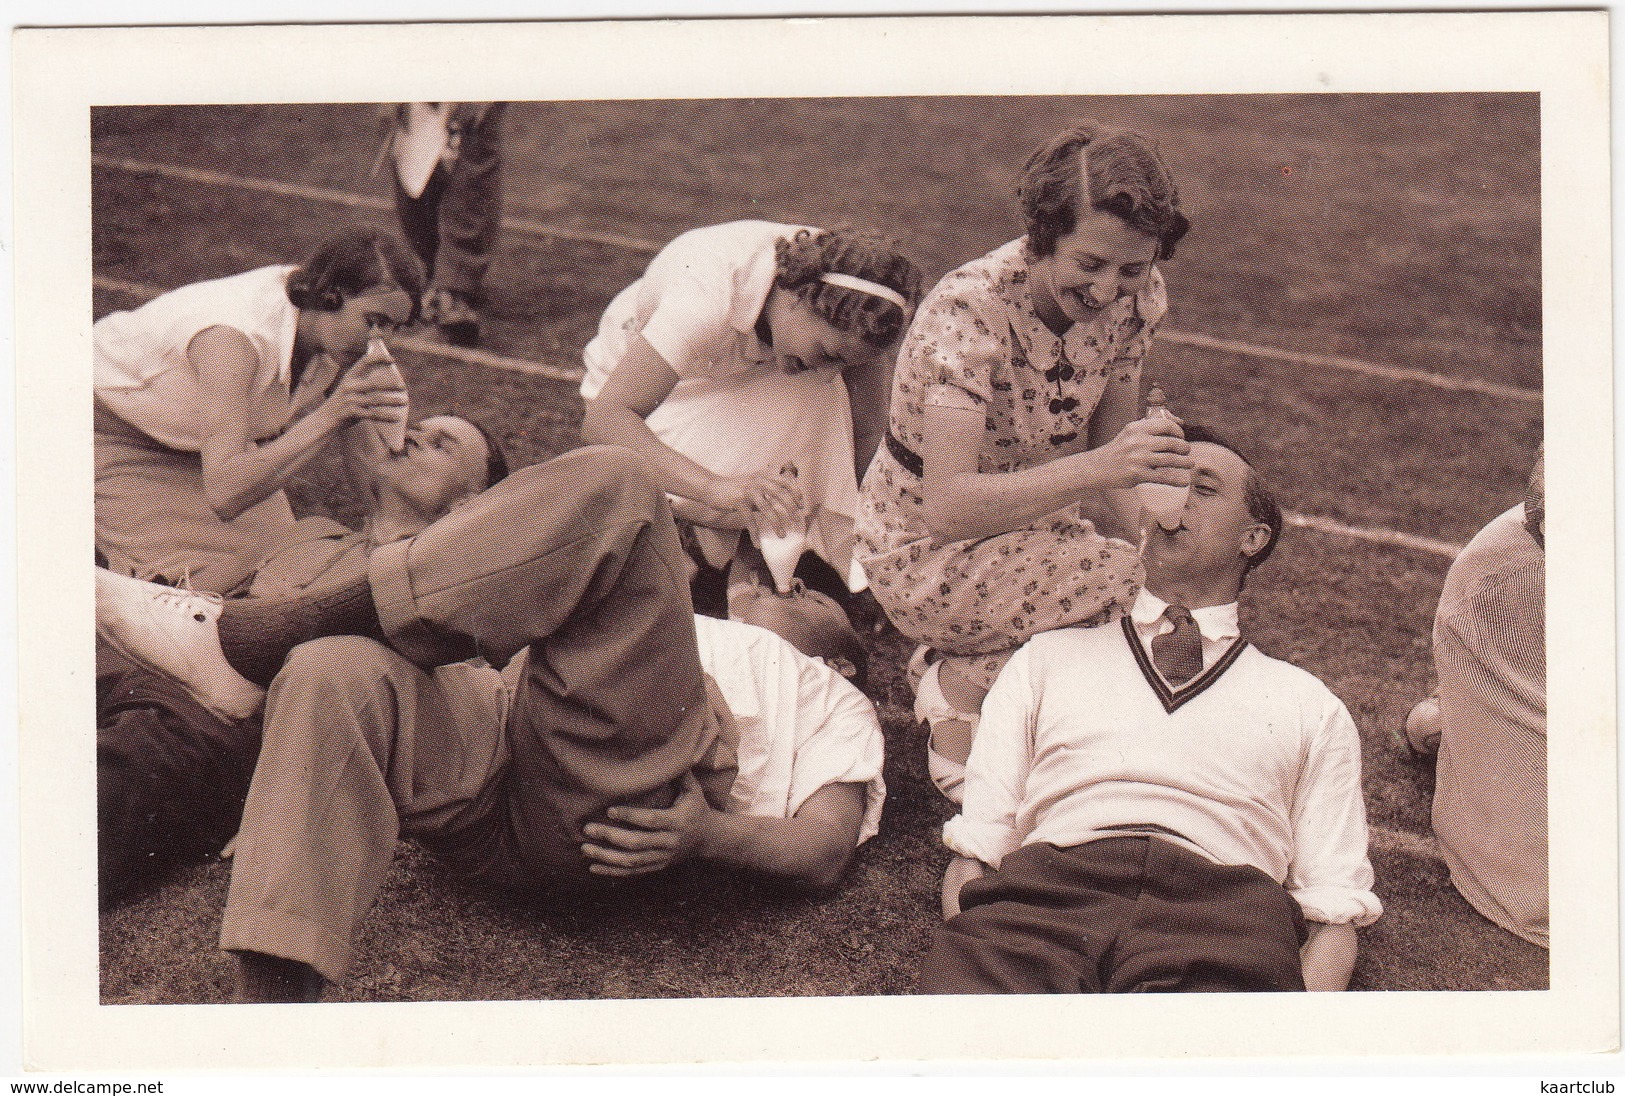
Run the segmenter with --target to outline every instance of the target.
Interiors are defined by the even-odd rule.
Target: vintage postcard
[[[21,30],[15,37],[16,274],[25,1064],[44,1069],[468,1068],[623,1063],[1140,1059],[1600,1052],[1619,1046],[1607,15],[1574,13],[924,18]]]

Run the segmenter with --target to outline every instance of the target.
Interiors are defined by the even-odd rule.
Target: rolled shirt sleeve
[[[1019,848],[1025,836],[1018,824],[1018,811],[1022,803],[1032,760],[1037,705],[1033,694],[1030,647],[1022,647],[1008,662],[985,699],[967,765],[964,801],[961,813],[944,825],[943,842],[957,854],[997,868],[1005,856]]]
[[[885,798],[883,733],[871,701],[823,661],[808,657],[774,632],[741,622],[695,616],[696,633],[701,660],[729,708],[736,733],[738,773],[730,793],[729,813],[774,818],[792,818],[819,789],[842,782],[864,786],[865,808],[858,838],[860,844],[877,833]]]
[[[786,805],[787,817],[794,817],[809,798],[824,787],[845,783],[861,785],[865,788],[865,811],[858,838],[859,845],[876,835],[886,794],[882,774],[884,759],[884,738],[873,704],[836,671],[817,659],[803,658],[796,660],[799,680],[797,717],[800,724]]]
[[[1361,788],[1360,740],[1355,724],[1342,702],[1332,698],[1309,742],[1292,807],[1293,855],[1285,884],[1308,920],[1330,924],[1370,925],[1382,914],[1382,904],[1371,889],[1375,877],[1368,856],[1369,836]]]

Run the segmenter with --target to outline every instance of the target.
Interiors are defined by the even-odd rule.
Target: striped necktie
[[[1190,611],[1182,606],[1168,605],[1163,616],[1174,625],[1172,631],[1154,637],[1151,644],[1153,661],[1158,670],[1169,684],[1177,687],[1199,674],[1203,667],[1202,636]]]

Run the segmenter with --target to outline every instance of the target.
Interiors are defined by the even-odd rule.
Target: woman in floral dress
[[[1177,421],[1141,418],[1140,366],[1168,304],[1158,262],[1168,258],[1189,227],[1168,171],[1144,137],[1083,121],[1046,142],[1028,161],[1018,194],[1028,234],[950,273],[928,294],[902,343],[894,381],[888,433],[864,480],[857,527],[858,555],[877,598],[899,630],[920,644],[916,711],[932,728],[931,769],[938,786],[955,800],[982,699],[1013,650],[1040,630],[1108,622],[1128,610],[1143,578],[1133,532],[1139,518],[1131,487],[1140,482],[1186,483],[1191,462]],[[925,668],[926,647],[944,657]]]

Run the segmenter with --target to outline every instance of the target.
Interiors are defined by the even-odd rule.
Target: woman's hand
[[[626,877],[656,872],[703,853],[713,809],[706,800],[701,786],[693,773],[684,774],[682,786],[672,806],[665,810],[619,806],[611,806],[606,812],[608,823],[587,823],[582,830],[589,840],[580,847],[583,854],[590,862],[589,872],[612,877]]]
[[[368,363],[357,363],[344,372],[332,393],[318,409],[339,427],[358,420],[389,424],[398,421],[408,399],[406,390],[397,383],[389,370],[374,368]]]
[[[1101,486],[1108,488],[1130,488],[1142,482],[1162,483],[1177,486],[1187,486],[1194,463],[1189,455],[1190,449],[1178,419],[1158,416],[1132,420],[1109,442],[1088,454],[1096,460],[1102,472]]]
[[[804,520],[803,502],[795,477],[782,471],[775,474],[758,473],[741,477],[719,478],[702,501],[716,510],[738,515],[741,529],[754,524],[763,530],[783,536]]]

